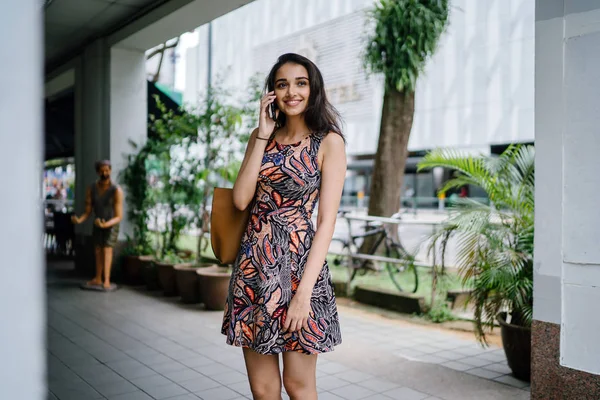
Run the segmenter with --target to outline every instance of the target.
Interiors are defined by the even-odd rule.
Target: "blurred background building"
[[[357,194],[361,192],[368,198],[374,156],[377,146],[383,94],[382,79],[378,76],[368,76],[363,67],[362,54],[369,29],[367,11],[374,3],[370,0],[307,0],[303,2],[292,0],[258,0],[181,36],[179,45],[170,51],[159,82],[183,93],[183,103],[196,105],[210,82],[219,81],[233,92],[244,91],[251,77],[257,75],[263,79],[279,55],[288,52],[297,52],[313,60],[323,73],[330,99],[343,115],[348,142],[349,168],[344,201],[348,205],[357,204]],[[437,147],[451,147],[475,153],[499,153],[512,143],[532,143],[534,139],[534,2],[526,0],[455,0],[452,4],[449,28],[417,86],[415,118],[409,145],[410,157],[407,162],[404,193],[411,190],[422,207],[437,206],[436,191],[445,175],[434,176],[432,172],[416,173],[416,164],[427,150]],[[470,188],[469,195],[473,197],[481,195],[476,188]],[[156,60],[148,63],[149,72],[156,70]]]

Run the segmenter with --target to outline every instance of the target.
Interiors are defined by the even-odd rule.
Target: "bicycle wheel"
[[[418,289],[419,283],[418,272],[414,262],[414,257],[407,252],[404,248],[396,245],[389,246],[386,246],[386,257],[395,258],[402,260],[402,263],[386,263],[386,268],[393,283],[399,291],[404,292],[415,293]]]

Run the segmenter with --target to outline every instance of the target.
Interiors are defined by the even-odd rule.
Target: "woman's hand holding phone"
[[[265,94],[261,100],[258,137],[264,139],[269,138],[273,132],[275,128],[275,118],[279,115],[279,110],[275,110],[275,116],[270,116],[270,109],[276,98],[274,91],[272,91]]]

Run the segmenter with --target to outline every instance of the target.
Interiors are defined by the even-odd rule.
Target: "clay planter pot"
[[[201,268],[205,268],[215,265],[208,263],[202,263],[191,266],[185,265],[176,265],[174,268],[175,270],[177,290],[183,303],[193,304],[201,302],[200,294],[199,277],[196,271]]]
[[[144,285],[143,268],[143,262],[151,261],[153,257],[149,256],[126,256],[123,265],[124,274],[126,283],[132,285]]]
[[[526,381],[530,381],[531,365],[531,328],[510,324],[506,322],[507,313],[503,312],[498,314],[497,319],[500,325],[502,341],[508,364],[513,373],[516,378]]]
[[[174,270],[175,265],[167,263],[159,262],[154,262],[157,267],[158,271],[159,284],[163,291],[164,296],[170,297],[171,296],[175,296],[178,294],[177,290],[175,268]],[[191,266],[194,264],[180,264],[183,265]]]
[[[154,260],[149,261],[142,261],[143,269],[143,275],[147,290],[151,291],[155,291],[161,289],[158,274],[158,269],[155,264]]]
[[[216,265],[205,268],[199,268],[196,272],[199,278],[199,287],[201,300],[205,305],[206,309],[211,310],[223,310],[227,298],[231,273],[229,268]]]

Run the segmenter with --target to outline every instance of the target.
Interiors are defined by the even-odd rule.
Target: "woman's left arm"
[[[322,154],[321,169],[321,181],[320,196],[317,223],[317,229],[313,239],[306,265],[301,281],[289,307],[283,329],[290,331],[298,331],[303,327],[308,330],[307,321],[310,310],[310,302],[313,290],[325,261],[334,232],[346,174],[346,161],[345,142],[341,136],[331,132],[323,140],[320,150]]]

